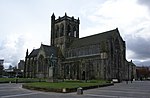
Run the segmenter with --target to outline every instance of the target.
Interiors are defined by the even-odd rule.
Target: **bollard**
[[[64,93],[66,93],[66,88],[63,88],[62,91]]]
[[[113,83],[113,81],[110,82]]]
[[[78,89],[77,87],[77,93],[78,95],[82,95],[83,94],[83,90],[80,86]]]

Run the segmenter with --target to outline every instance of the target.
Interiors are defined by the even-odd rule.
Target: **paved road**
[[[106,87],[94,89],[84,91],[84,94],[82,95],[78,95],[75,93],[63,94],[59,93],[45,92],[34,91],[28,90],[21,88],[21,84],[15,84],[11,83],[5,84],[0,84],[0,98],[150,98],[150,81],[133,81],[135,82],[126,84],[125,82],[117,84],[116,84],[113,86]]]
[[[84,93],[87,95],[89,95],[102,98],[150,98],[150,81],[134,81],[133,83],[129,82],[127,85],[126,82],[121,83],[117,84],[116,84],[113,86],[112,86],[101,88],[89,90]]]

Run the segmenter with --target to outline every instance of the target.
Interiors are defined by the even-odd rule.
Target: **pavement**
[[[134,81],[131,83],[130,81],[127,85],[126,82],[118,83],[113,86],[110,86],[98,88],[94,89],[86,90],[83,91],[83,95],[77,95],[77,93],[76,92],[72,93],[60,93],[46,92],[36,91],[24,89],[20,86],[22,86],[22,84],[18,83],[19,84],[11,83],[0,84],[0,98],[150,98],[150,81]]]

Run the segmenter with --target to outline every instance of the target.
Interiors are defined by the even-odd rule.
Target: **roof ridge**
[[[118,34],[116,33],[119,33],[118,28],[111,30],[96,34],[89,36],[85,36],[87,37],[80,38],[75,41],[73,41],[73,43],[69,46],[72,47],[78,47],[91,44],[96,44],[100,42],[108,39]],[[79,43],[81,44],[78,44]]]
[[[37,55],[38,51],[39,53],[39,48],[37,49],[33,49],[29,55],[27,56],[31,57]]]
[[[40,44],[43,46],[48,46],[49,47],[51,45]]]
[[[111,30],[107,31],[106,31],[99,33],[87,36],[80,38],[78,39],[82,39],[90,37],[95,36],[102,34],[108,33],[111,32],[111,34],[113,30],[114,31],[118,30],[118,28],[114,29]]]
[[[56,47],[55,46],[49,45],[40,44],[45,47],[50,47],[48,48],[52,47]]]

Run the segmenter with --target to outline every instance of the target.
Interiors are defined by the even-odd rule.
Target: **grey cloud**
[[[145,29],[143,28],[138,28],[140,29],[136,30],[137,33],[141,32]]]
[[[135,59],[134,64],[135,62],[136,66],[150,66],[150,60],[144,61],[143,62],[137,61]]]
[[[134,38],[130,36],[130,37],[127,38],[127,48],[135,53],[135,54],[133,58],[135,59],[139,59],[140,61],[140,59],[145,60],[150,58],[150,42],[149,44],[150,40],[150,39],[148,40],[141,37],[136,37]]]
[[[138,0],[138,3],[141,4],[146,5],[150,10],[150,0]]]
[[[138,66],[150,66],[150,42],[149,44],[150,40],[150,39],[146,39],[141,37],[137,37],[129,36],[125,39],[128,39],[126,41],[127,45],[127,49],[133,52],[134,52],[134,56],[133,54],[132,57],[129,58],[132,59],[134,63]],[[143,29],[139,29],[139,31],[141,30]]]

